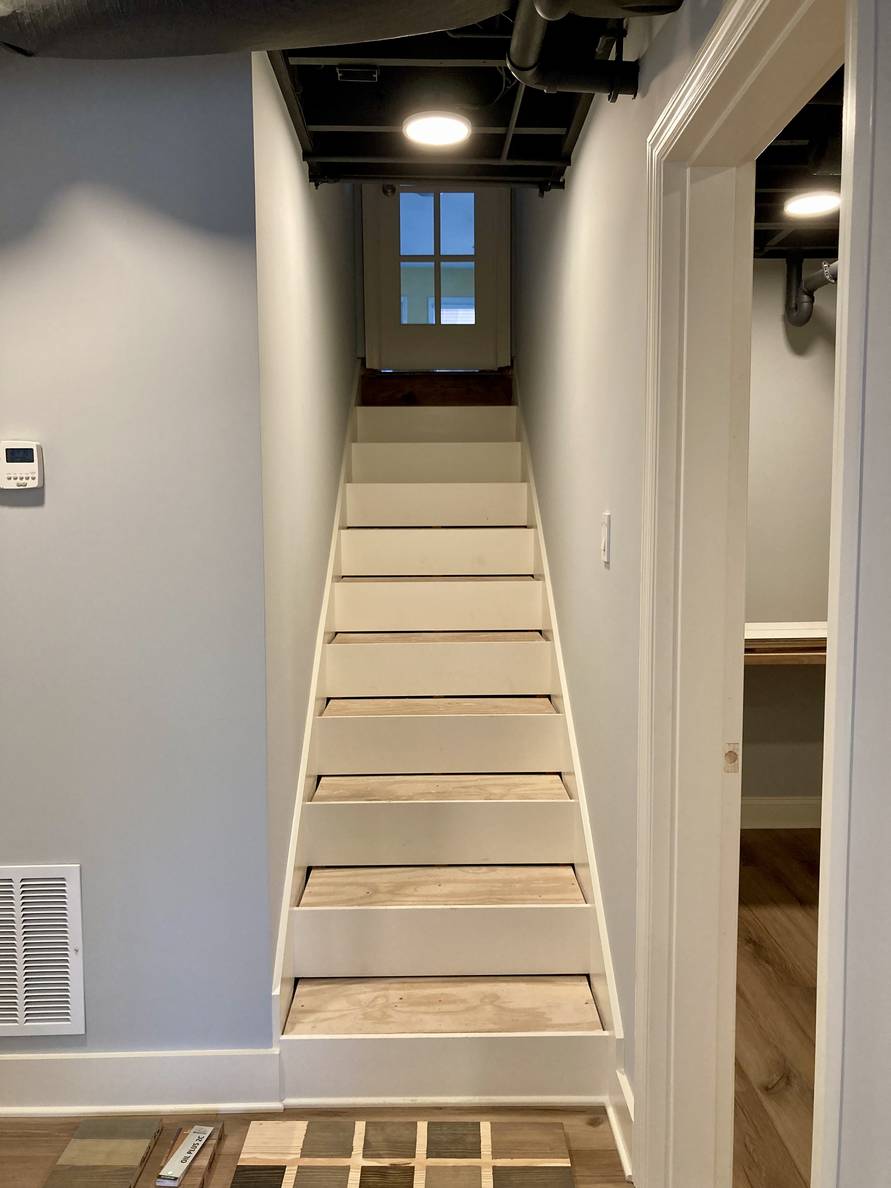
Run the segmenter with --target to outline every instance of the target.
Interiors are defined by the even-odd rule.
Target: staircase
[[[553,1101],[607,1096],[615,1073],[615,1045],[586,834],[575,793],[571,751],[542,559],[515,406],[358,407],[350,452],[307,763],[306,795],[300,806],[283,973],[294,988],[281,1039],[284,1098],[294,1103],[424,1100]]]

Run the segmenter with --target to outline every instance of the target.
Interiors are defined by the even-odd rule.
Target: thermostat
[[[44,480],[42,447],[35,441],[25,441],[5,440],[0,443],[0,489],[26,489],[42,487]]]

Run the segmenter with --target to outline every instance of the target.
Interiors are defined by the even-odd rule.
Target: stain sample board
[[[121,1117],[113,1118],[87,1119],[81,1123],[60,1157],[46,1182],[45,1188],[133,1188],[145,1163],[157,1140],[161,1126],[159,1118]]]
[[[250,1126],[231,1188],[573,1188],[570,1158],[562,1123],[521,1124],[478,1121],[347,1121],[321,1120],[253,1122]]]

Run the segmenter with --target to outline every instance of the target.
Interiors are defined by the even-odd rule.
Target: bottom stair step
[[[389,1104],[554,1106],[606,1097],[612,1092],[616,1063],[615,1035],[603,1029],[585,976],[514,976],[356,979],[300,979],[279,1049],[285,1104],[296,1107]]]
[[[299,979],[284,1035],[354,1035],[558,1033],[602,1032],[602,1026],[586,976],[570,976],[341,979]]]

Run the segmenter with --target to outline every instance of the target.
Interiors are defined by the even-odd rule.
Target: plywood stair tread
[[[570,797],[560,775],[475,775],[327,776],[321,779],[312,798],[313,803],[480,801],[565,801]]]
[[[335,698],[330,700],[323,711],[322,717],[412,716],[483,715],[540,715],[555,714],[556,710],[549,698],[544,696],[498,697],[432,697],[381,698]]]
[[[507,575],[500,574],[496,575],[389,575],[385,576],[375,575],[348,575],[336,580],[345,583],[382,582],[509,582],[538,580],[533,575],[527,574]]]
[[[336,1035],[483,1034],[602,1032],[602,1026],[587,979],[581,975],[563,976],[532,976],[393,978],[371,979],[299,979],[285,1029],[285,1036]]]
[[[381,644],[404,643],[468,643],[491,642],[542,642],[545,638],[540,631],[526,630],[508,630],[504,631],[448,631],[378,632],[337,632],[330,642],[334,644]]]
[[[514,866],[319,867],[310,872],[300,903],[300,908],[330,907],[493,906],[533,905],[576,905],[585,903],[573,866],[567,865]]]

